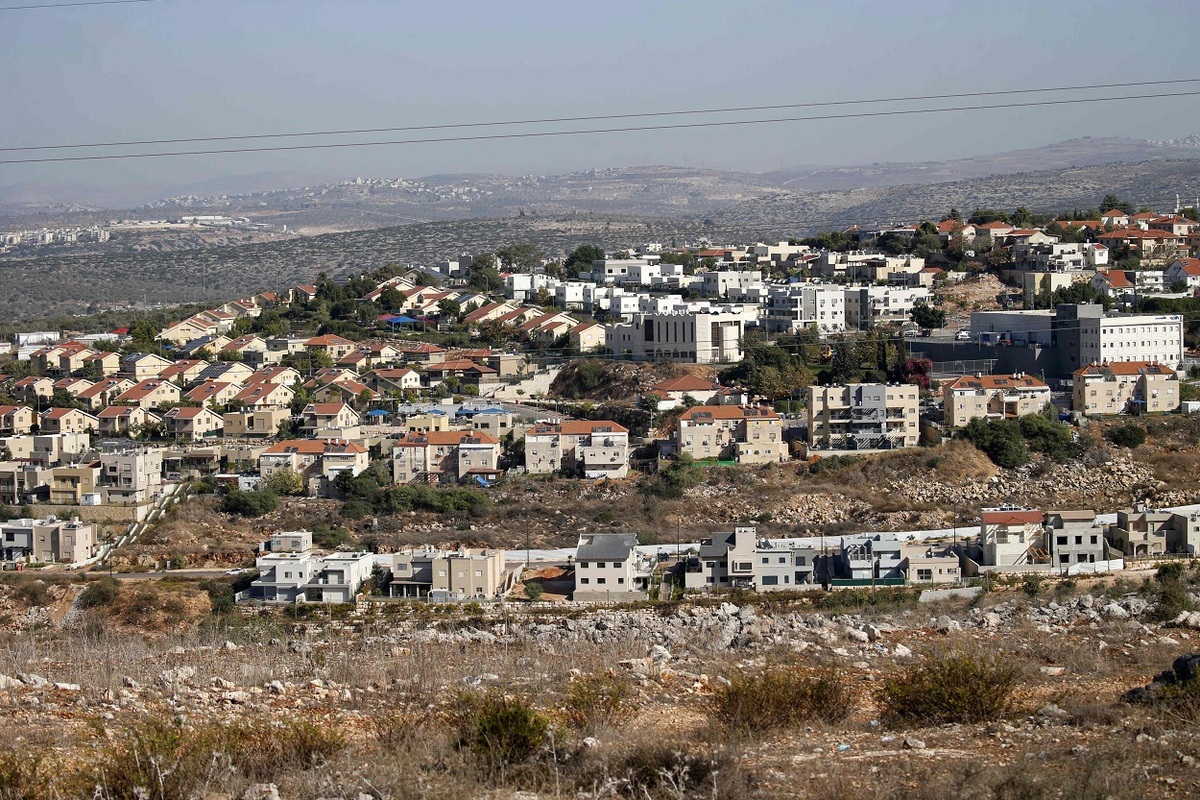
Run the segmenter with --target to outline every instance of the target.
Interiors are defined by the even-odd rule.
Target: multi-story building
[[[684,587],[688,590],[712,591],[718,589],[743,588],[763,592],[779,591],[807,587],[826,579],[817,549],[781,541],[777,542],[758,538],[756,527],[744,526],[701,541],[698,557],[687,562],[684,569]]]
[[[766,327],[770,332],[797,333],[803,330],[813,330],[823,333],[840,332],[846,330],[846,290],[841,286],[813,284],[796,284],[785,286],[770,286],[766,306]]]
[[[0,405],[0,436],[29,434],[37,420],[35,412],[27,406],[7,405]]]
[[[1052,400],[1049,386],[1039,379],[1020,373],[1005,375],[977,375],[956,378],[943,384],[944,416],[945,424],[952,428],[964,426],[976,418],[990,419],[1023,416],[1041,411]]]
[[[577,546],[575,567],[576,585],[573,599],[580,601],[626,600],[635,597],[645,598],[655,563],[654,557],[637,552],[637,535],[632,533],[597,533],[581,535]]]
[[[344,403],[310,403],[303,410],[301,417],[301,433],[312,438],[357,438],[361,421],[358,412]]]
[[[640,360],[667,360],[701,364],[716,363],[733,363],[742,360],[741,342],[745,334],[747,314],[736,311],[709,311],[705,312],[678,312],[647,314],[634,314],[632,322],[605,326],[605,347],[610,353],[627,356]]]
[[[1052,567],[1061,571],[1073,565],[1106,561],[1107,543],[1103,526],[1097,521],[1095,512],[1090,509],[1046,512],[1044,523],[1046,549],[1049,553]]]
[[[1109,527],[1108,534],[1111,546],[1128,557],[1147,557],[1160,556],[1167,552],[1167,539],[1175,524],[1173,512],[1144,509],[1124,509],[1118,511],[1116,524]]]
[[[1181,391],[1178,373],[1173,367],[1159,363],[1135,361],[1123,361],[1089,365],[1078,370],[1073,374],[1072,409],[1086,415],[1161,413],[1176,410],[1181,404]]]
[[[489,599],[499,596],[505,585],[505,550],[464,548],[451,551],[431,548],[404,550],[391,556],[391,580],[389,584],[389,594],[394,597],[424,598],[437,602]]]
[[[891,324],[901,324],[909,320],[915,306],[921,302],[927,302],[930,296],[929,290],[923,287],[910,287],[873,285],[862,287],[848,287],[844,288],[845,304],[845,324],[847,328],[855,330],[866,330],[877,326]]]
[[[102,453],[100,457],[100,485],[106,503],[136,503],[148,500],[159,492],[163,483],[163,449],[147,447],[139,449]]]
[[[735,461],[740,464],[761,464],[782,462],[787,459],[788,453],[783,437],[782,421],[774,410],[764,406],[709,405],[692,407],[683,412],[676,420],[676,449],[681,454],[687,454],[697,460]]]
[[[918,442],[919,388],[913,384],[847,384],[835,386],[810,386],[808,392],[809,446],[817,449],[858,450],[892,449],[915,446]]]
[[[587,478],[625,478],[628,471],[629,439],[628,429],[610,420],[566,420],[556,423],[540,423],[527,431],[525,437],[525,454],[527,471],[536,474],[563,472],[574,476],[581,475]]]
[[[392,452],[393,481],[400,484],[417,482],[436,483],[457,483],[477,476],[486,480],[496,478],[500,473],[498,466],[500,443],[495,437],[480,431],[431,431],[426,433],[411,432],[394,444]]]
[[[329,494],[334,479],[343,472],[348,472],[353,476],[362,472],[369,464],[369,451],[363,446],[355,442],[340,440],[292,440],[281,441],[272,446],[259,457],[259,470],[263,478],[268,478],[278,469],[288,468],[301,475],[312,495]]]
[[[982,550],[983,566],[1006,567],[1022,566],[1046,561],[1047,557],[1044,540],[1043,515],[1040,510],[1014,507],[998,507],[982,509],[979,545]]]
[[[290,411],[285,408],[270,408],[265,410],[251,411],[225,412],[222,417],[224,438],[267,438],[275,436],[278,432],[280,424],[286,420],[290,419]]]
[[[85,561],[95,555],[97,546],[96,528],[92,525],[81,522],[77,519],[61,520],[52,516],[41,520],[23,518],[0,523],[0,555],[4,561],[28,561],[46,563],[62,563],[77,564]]]

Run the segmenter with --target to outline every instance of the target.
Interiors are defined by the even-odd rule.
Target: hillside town
[[[1093,220],[1053,220],[1041,228],[961,221],[956,212],[938,224],[852,228],[819,241],[676,249],[650,242],[611,257],[587,245],[556,261],[525,244],[445,262],[261,292],[158,325],[148,322],[104,333],[37,331],[16,334],[0,383],[0,499],[17,512],[3,530],[7,565],[101,563],[193,485],[243,498],[284,495],[360,503],[361,483],[449,492],[454,486],[485,494],[500,482],[552,475],[583,482],[625,482],[705,467],[805,464],[968,439],[1001,467],[1022,463],[1010,449],[1070,448],[1088,422],[1197,411],[1190,323],[1181,309],[1200,288],[1200,224],[1180,214],[1126,213],[1114,208]],[[979,508],[977,520],[954,532],[866,532],[814,541],[761,538],[750,525],[676,549],[641,545],[633,533],[585,533],[573,549],[557,552],[562,598],[613,603],[663,593],[741,588],[764,592],[873,584],[962,584],[997,571],[1114,571],[1126,560],[1197,552],[1196,515],[1149,509]],[[380,594],[443,600],[496,599],[517,590],[530,554],[438,544],[392,553],[316,549],[302,530],[264,545],[247,602],[350,602],[370,578]],[[949,298],[981,275],[947,268],[946,253],[958,247],[1003,254],[1028,308],[1011,308],[1011,293],[948,316]],[[677,371],[614,402],[596,401],[613,365],[640,363]],[[98,521],[127,527],[99,534]]]

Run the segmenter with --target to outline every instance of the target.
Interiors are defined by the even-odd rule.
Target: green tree
[[[605,251],[597,245],[591,244],[582,244],[569,254],[563,263],[567,276],[572,278],[577,277],[581,271],[590,271],[593,261],[605,259]]]
[[[302,476],[290,468],[285,467],[273,472],[264,482],[264,488],[278,495],[291,496],[298,496],[305,493],[305,489]]]
[[[404,296],[399,290],[394,287],[389,287],[380,294],[377,302],[383,310],[392,311],[401,309],[405,302]]]
[[[531,242],[523,242],[496,250],[496,256],[504,270],[523,272],[531,272],[541,265],[544,254],[536,244]]]
[[[466,275],[468,283],[471,287],[484,292],[495,292],[503,289],[504,283],[496,266],[497,262],[495,254],[489,253],[483,253],[474,257],[473,263],[467,268]]]
[[[946,323],[946,315],[945,311],[933,307],[922,301],[915,303],[911,314],[913,321],[920,327],[926,329],[935,329],[944,327]]]

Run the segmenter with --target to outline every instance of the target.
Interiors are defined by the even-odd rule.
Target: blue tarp
[[[477,483],[482,487],[490,487],[492,483],[481,476],[475,476]]]
[[[366,416],[371,417],[380,417],[387,416],[388,412],[384,410],[380,409],[376,409],[371,411],[367,412]]]
[[[396,315],[387,317],[386,320],[390,325],[407,324],[416,324],[420,321],[407,315]]]

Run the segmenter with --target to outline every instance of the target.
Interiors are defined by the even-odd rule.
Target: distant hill
[[[817,191],[945,182],[1033,171],[1157,160],[1200,158],[1200,134],[1182,139],[1154,142],[1139,139],[1108,137],[1086,137],[1068,140],[1040,147],[938,162],[893,162],[859,166],[833,167],[795,167],[765,173],[761,176],[776,186],[795,190],[802,189]]]
[[[925,219],[938,220],[953,206],[965,215],[975,208],[1014,208],[1021,205],[1035,212],[1051,213],[1095,207],[1103,196],[1111,192],[1139,207],[1171,210],[1177,192],[1185,203],[1191,205],[1200,194],[1200,158],[1021,172],[941,183],[855,189],[846,191],[799,191],[736,204],[704,216],[704,221],[721,230],[741,230],[760,239],[791,235],[804,235],[820,230],[843,228],[856,223],[910,222]]]

